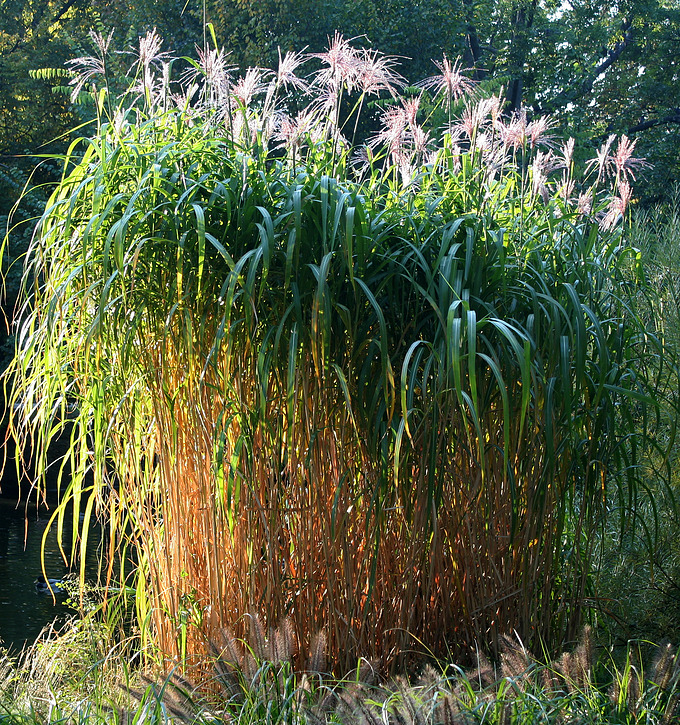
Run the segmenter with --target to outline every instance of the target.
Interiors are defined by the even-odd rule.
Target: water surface
[[[28,506],[11,499],[0,498],[0,638],[2,645],[15,651],[34,641],[45,626],[56,619],[62,621],[75,611],[66,604],[67,597],[63,594],[58,595],[55,600],[50,594],[38,592],[34,583],[37,576],[42,573],[41,556],[41,545],[54,505],[37,507],[34,503]],[[47,532],[44,561],[46,574],[49,578],[60,579],[69,573],[69,567],[59,550],[55,525]],[[90,533],[87,568],[88,578],[96,579],[96,549],[100,534],[99,529]],[[64,529],[63,544],[66,554],[70,555],[71,537],[71,518]]]

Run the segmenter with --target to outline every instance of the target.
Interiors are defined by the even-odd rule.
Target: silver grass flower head
[[[551,151],[540,151],[539,149],[533,157],[532,162],[532,169],[539,171],[545,176],[547,177],[555,171],[564,167],[563,166],[562,161]]]
[[[132,90],[141,94],[145,94],[152,103],[155,102],[156,82],[152,68],[170,57],[170,54],[166,52],[161,52],[162,40],[155,28],[139,39],[136,65],[141,69],[141,78],[138,84]]]
[[[350,164],[359,178],[370,168],[372,158],[372,152],[369,146],[363,145],[354,149],[350,159]]]
[[[310,55],[310,57],[319,59],[328,66],[318,71],[315,79],[317,84],[323,87],[331,88],[336,92],[344,87],[351,92],[356,86],[361,65],[361,54],[351,46],[350,42],[336,30],[332,42],[329,37],[329,48],[324,52]]]
[[[632,196],[632,190],[630,184],[626,179],[622,179],[618,185],[617,194],[610,200],[607,211],[600,223],[600,227],[604,230],[609,231],[613,229],[616,225],[625,215],[627,208]]]
[[[580,215],[587,215],[591,213],[593,206],[593,189],[591,188],[584,192],[580,192],[577,202],[577,213]]]
[[[196,67],[188,69],[183,76],[183,82],[196,83],[202,82],[205,86],[209,100],[213,104],[222,102],[226,96],[231,74],[235,67],[227,64],[228,54],[222,49],[202,49],[197,46],[198,63]]]
[[[286,114],[281,114],[277,117],[277,121],[273,135],[274,140],[281,141],[281,146],[295,150],[301,147],[308,140],[313,143],[318,140],[315,136],[314,131],[321,128],[320,118],[318,112],[311,108],[301,110],[294,119]]]
[[[108,53],[114,32],[112,27],[105,39],[103,34],[97,31],[91,30],[89,33],[90,37],[99,51],[101,57],[105,57]]]
[[[469,140],[473,139],[483,125],[487,117],[487,110],[486,105],[482,102],[472,104],[468,103],[463,112],[460,119],[454,126],[458,128],[467,136]]]
[[[415,165],[409,160],[408,161],[404,156],[399,163],[399,171],[403,187],[409,187],[413,182],[416,169]]]
[[[296,53],[289,50],[282,59],[280,47],[278,50],[278,55],[279,61],[276,76],[276,82],[277,86],[283,86],[286,90],[290,87],[302,91],[306,91],[309,85],[307,81],[295,75],[295,71],[305,60],[305,56],[303,52]]]
[[[105,74],[105,60],[115,31],[112,29],[106,38],[100,33],[96,31],[90,31],[90,37],[94,45],[98,52],[97,55],[80,57],[66,61],[66,65],[71,66],[75,75],[69,84],[74,86],[70,99],[72,103],[75,102],[83,87],[92,79],[96,76]]]
[[[571,166],[575,144],[575,140],[572,136],[562,145],[561,149],[562,161],[565,168],[569,169]]]
[[[539,144],[550,146],[552,145],[552,137],[546,133],[555,126],[555,122],[547,116],[542,116],[527,123],[526,132],[528,143],[532,149]]]
[[[446,131],[445,144],[459,149],[460,145],[466,135],[460,126],[457,122],[449,127]]]
[[[565,183],[561,184],[558,194],[563,198],[565,202],[569,202],[574,192],[575,186],[575,181],[572,179],[568,179]]]
[[[595,157],[589,160],[586,165],[586,169],[589,170],[595,166],[598,170],[598,181],[607,174],[607,170],[611,164],[611,158],[609,154],[610,149],[616,137],[616,134],[611,134],[608,138],[598,150]]]
[[[253,98],[254,97],[266,90],[266,86],[263,82],[263,71],[258,68],[249,68],[244,76],[240,78],[232,88],[231,93],[232,97],[237,100],[239,104],[247,108],[249,107]]]
[[[178,110],[184,113],[189,113],[192,101],[198,92],[199,88],[198,84],[194,83],[184,87],[184,92],[171,94],[171,98],[177,109]]]
[[[417,124],[417,116],[421,101],[421,95],[402,99],[402,106],[404,110],[407,124],[412,127]]]
[[[446,142],[446,146],[450,151],[454,174],[460,171],[462,164],[461,158],[466,152],[466,144],[462,144],[462,141],[460,129],[452,128]],[[446,164],[438,153],[435,155],[442,165],[441,168],[442,170],[446,168]]]
[[[310,105],[314,110],[316,112],[323,116],[327,115],[335,108],[338,100],[338,95],[336,90],[329,86],[314,87],[315,96]]]
[[[120,136],[123,132],[127,124],[127,118],[125,112],[121,108],[117,108],[114,113],[113,122],[113,128],[115,135]]]
[[[314,143],[320,139],[322,133],[321,122],[318,112],[313,108],[304,108],[294,119],[286,114],[282,114],[278,117],[278,121],[273,136],[274,140],[282,142],[282,146],[293,149],[297,149],[307,141]]]
[[[169,96],[170,88],[170,79],[171,65],[169,62],[163,61],[162,64],[162,70],[160,87],[159,91],[161,96],[160,101],[161,99],[165,105]]]
[[[433,61],[436,66],[440,71],[440,74],[429,77],[418,83],[418,86],[433,91],[436,96],[444,93],[445,106],[448,110],[450,104],[469,94],[474,87],[474,82],[464,75],[460,60],[457,60],[451,63],[445,54],[441,63],[437,61]]]
[[[525,146],[527,139],[527,122],[525,109],[521,109],[514,113],[508,122],[499,127],[502,141],[506,148],[516,150]]]
[[[440,154],[438,150],[434,149],[429,151],[426,155],[424,161],[427,166],[431,167],[434,172],[437,167],[438,162],[440,158]]]
[[[160,50],[162,46],[162,40],[155,27],[145,35],[139,39],[139,44],[138,57],[139,61],[143,66],[147,66],[167,55],[166,53],[161,54]]]
[[[650,166],[643,158],[636,158],[632,156],[637,140],[630,140],[626,135],[622,135],[619,140],[616,150],[610,157],[610,165],[617,179],[622,178],[626,179],[629,177],[635,180],[635,176],[633,171]]]
[[[501,122],[501,119],[504,101],[500,93],[480,101],[485,105],[485,112],[495,130]]]
[[[284,147],[291,148],[297,147],[299,143],[299,134],[294,120],[285,113],[279,116],[273,136],[274,140],[282,142],[278,148]]]
[[[499,177],[506,164],[506,150],[501,146],[496,143],[488,132],[484,132],[479,136],[483,137],[484,148],[480,150],[483,155],[484,176],[486,183],[490,184],[495,179]]]
[[[482,131],[477,133],[475,137],[474,150],[484,154],[488,153],[492,148],[492,141],[489,135],[486,132]]]
[[[408,115],[406,110],[402,107],[390,107],[384,111],[381,118],[382,128],[373,138],[369,140],[369,144],[373,149],[382,144],[386,145],[391,155],[395,157],[400,155],[405,143],[408,123]]]
[[[411,130],[411,134],[415,151],[420,155],[424,155],[430,142],[430,135],[422,126],[414,125]]]
[[[150,68],[154,65],[169,58],[170,54],[166,52],[161,52],[162,43],[162,39],[155,28],[139,39],[137,56],[139,65],[141,66],[145,74],[149,72]]]
[[[361,91],[367,95],[378,95],[383,91],[389,92],[392,97],[396,97],[399,89],[405,87],[406,80],[394,69],[398,62],[395,57],[381,54],[377,51],[368,49],[361,49],[357,74],[357,84]]]

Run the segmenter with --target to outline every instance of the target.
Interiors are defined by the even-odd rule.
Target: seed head
[[[547,131],[554,126],[554,122],[546,116],[542,116],[532,121],[527,125],[526,132],[530,147],[533,148],[539,144],[551,146],[551,137],[547,135]]]
[[[222,49],[202,49],[197,46],[198,62],[198,68],[191,68],[183,76],[184,81],[190,84],[202,81],[205,85],[206,95],[211,104],[221,102],[226,96],[231,71],[235,68],[227,65],[228,54]]]
[[[487,108],[485,103],[481,102],[480,103],[470,104],[466,105],[460,120],[454,127],[462,131],[471,140],[475,137],[487,118]]]
[[[420,126],[414,125],[411,131],[412,138],[415,151],[419,154],[424,154],[430,141],[430,134]]]
[[[457,60],[451,63],[445,54],[441,63],[433,61],[438,69],[440,70],[440,74],[425,79],[418,84],[420,87],[433,90],[436,96],[443,93],[445,106],[448,110],[451,104],[471,92],[475,85],[472,80],[463,75],[460,60]]]
[[[370,140],[369,145],[373,148],[384,143],[388,148],[392,157],[401,157],[404,147],[408,125],[408,117],[406,109],[402,107],[391,107],[384,112],[381,119],[382,123],[382,130]]]
[[[317,73],[316,82],[323,87],[330,87],[337,92],[344,86],[350,91],[354,89],[361,65],[361,56],[337,30],[333,38],[329,44],[329,48],[324,53],[312,54],[311,57],[319,59],[328,66]]]
[[[262,83],[263,74],[260,68],[250,68],[243,77],[239,79],[232,89],[231,93],[232,97],[238,101],[239,105],[248,108],[254,96],[262,92],[266,89],[266,85]]]
[[[113,35],[114,30],[111,30],[106,38],[102,34],[95,31],[90,31],[90,36],[97,51],[97,55],[81,57],[66,61],[67,65],[72,66],[75,76],[69,83],[74,86],[71,96],[71,102],[74,103],[85,84],[97,75],[105,75],[105,62]]]
[[[312,109],[305,109],[298,114],[294,119],[284,114],[279,117],[276,131],[273,135],[273,139],[281,141],[283,146],[293,149],[299,148],[307,137],[312,135],[314,129],[319,128],[319,115]]]
[[[403,77],[393,69],[398,60],[391,56],[383,55],[376,51],[363,49],[361,53],[357,76],[358,87],[367,95],[379,95],[381,91],[388,91],[392,97],[396,97],[398,88],[402,88],[405,84]]]
[[[155,28],[139,39],[138,61],[146,69],[156,62],[167,58],[168,54],[160,51],[162,44],[162,40]]]
[[[586,168],[589,169],[596,166],[598,170],[598,181],[607,174],[607,170],[611,163],[611,157],[608,155],[613,142],[616,137],[613,133],[600,148],[596,153],[596,157],[587,162]]]
[[[407,123],[411,126],[415,126],[417,122],[417,114],[420,106],[421,96],[401,100],[405,114]]]
[[[650,166],[643,158],[634,158],[632,155],[636,144],[636,140],[630,140],[626,135],[622,135],[620,139],[615,153],[610,157],[610,161],[615,171],[616,179],[630,177],[635,179],[634,170]]]
[[[546,204],[549,199],[549,194],[547,186],[548,176],[560,165],[551,152],[538,151],[535,155],[531,164],[532,176],[532,185],[534,195],[540,195]]]
[[[610,202],[606,213],[600,223],[600,227],[604,230],[610,230],[614,228],[620,219],[624,216],[632,195],[632,190],[627,180],[623,179],[619,182],[618,189],[618,195],[613,197]]]
[[[276,84],[285,88],[291,87],[304,92],[308,87],[308,83],[294,74],[297,69],[304,61],[305,57],[303,53],[295,53],[289,50],[282,59],[281,55],[281,51],[279,47],[278,52],[279,63],[276,78]]]
[[[562,161],[564,168],[569,169],[572,163],[575,141],[573,137],[571,137],[561,146],[561,155]]]
[[[589,189],[588,191],[580,193],[577,202],[577,213],[580,215],[588,215],[592,211],[593,203],[593,190]]]
[[[526,111],[523,109],[514,114],[507,124],[500,126],[500,132],[503,145],[507,148],[511,148],[516,150],[525,146],[527,139],[527,126]]]

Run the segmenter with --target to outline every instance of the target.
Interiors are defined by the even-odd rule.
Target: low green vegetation
[[[272,633],[268,642],[257,620],[253,619],[250,642],[237,642],[227,634],[219,646],[214,644],[209,677],[202,673],[203,688],[198,690],[190,680],[191,673],[154,676],[125,661],[118,650],[104,650],[105,630],[90,623],[76,622],[26,650],[18,661],[0,656],[0,722],[21,725],[56,723],[86,725],[103,724],[230,723],[271,725],[341,723],[349,725],[544,725],[602,725],[672,725],[680,715],[680,668],[677,653],[669,644],[654,648],[645,643],[630,643],[623,653],[596,652],[589,628],[585,630],[577,647],[549,663],[537,661],[515,636],[502,638],[501,659],[495,668],[479,653],[475,666],[467,669],[444,663],[423,666],[411,677],[384,678],[368,660],[360,660],[355,670],[340,680],[325,673],[323,642],[316,641],[309,656],[301,657],[288,621]]]

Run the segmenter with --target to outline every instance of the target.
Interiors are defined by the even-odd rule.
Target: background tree
[[[10,211],[26,185],[34,186],[34,192],[26,197],[12,219],[11,247],[4,260],[6,298],[4,303],[5,315],[10,318],[16,297],[21,270],[20,264],[9,265],[24,252],[32,230],[31,220],[39,214],[47,198],[39,186],[55,178],[59,168],[53,163],[39,163],[38,155],[59,152],[67,142],[64,137],[70,129],[79,124],[79,116],[69,99],[64,62],[79,54],[80,43],[87,35],[88,2],[84,0],[65,0],[42,2],[31,0],[0,0],[0,227],[4,236]],[[2,368],[11,354],[7,341],[7,328],[4,324],[0,328],[0,350],[5,346]],[[40,74],[31,72],[41,68],[56,69]]]
[[[321,50],[336,30],[384,53],[399,56],[402,62],[401,73],[414,82],[432,73],[431,58],[439,58],[443,52],[456,56],[464,50],[464,16],[462,3],[443,0],[387,0],[381,3],[374,0],[334,0],[321,5],[313,0],[266,0],[262,2],[209,0],[207,7],[207,17],[215,26],[220,40],[232,54],[231,60],[239,66],[258,65],[271,66],[276,60],[278,46],[285,50],[299,50],[306,47],[315,52]],[[191,12],[198,19],[204,10],[196,6]]]

